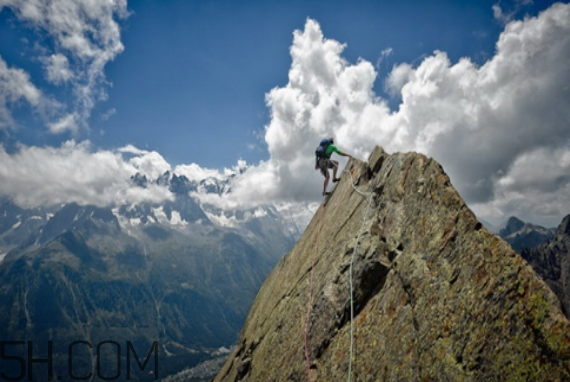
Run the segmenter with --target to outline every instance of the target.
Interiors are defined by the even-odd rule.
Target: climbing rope
[[[356,241],[354,250],[351,256],[349,273],[350,295],[350,340],[349,363],[348,369],[347,382],[351,381],[352,372],[353,352],[354,333],[353,329],[354,311],[353,284],[353,267],[354,257],[358,250],[358,247],[360,240],[366,221],[372,200],[373,192],[366,193],[362,192],[355,187],[351,171],[349,171],[351,178],[351,183],[353,190],[363,197],[367,197],[367,203],[361,227],[358,235]],[[347,171],[346,169],[343,171]]]
[[[313,282],[315,259],[316,255],[318,255],[320,242],[320,235],[322,223],[322,216],[323,212],[322,209],[319,213],[319,219],[317,227],[317,240],[315,250],[313,254],[312,259],[308,297],[307,306],[307,310],[305,322],[304,336],[305,358],[306,368],[308,381],[312,382],[310,370],[310,357],[308,345],[308,335],[310,319],[312,308],[312,298]]]
[[[351,255],[349,276],[350,292],[350,349],[347,382],[351,382],[354,342],[354,332],[353,328],[354,312],[353,281],[353,265],[355,253],[357,253],[359,244],[363,231],[371,204],[373,193],[371,192],[366,193],[359,190],[355,186],[351,171],[344,169],[343,172],[349,172],[351,180],[351,185],[354,191],[360,195],[367,198],[367,203],[361,227],[357,237],[354,250]],[[308,346],[308,335],[310,319],[312,307],[312,296],[314,269],[315,259],[315,255],[318,255],[320,243],[320,233],[322,225],[322,218],[323,210],[319,215],[319,219],[317,227],[317,240],[315,249],[312,260],[309,287],[307,306],[307,311],[304,331],[305,359],[308,382],[312,382],[310,367],[310,356]]]

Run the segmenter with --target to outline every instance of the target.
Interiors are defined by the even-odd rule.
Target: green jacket
[[[325,152],[326,157],[330,159],[330,158],[334,152],[339,153],[337,154],[342,155],[342,153],[337,147],[332,144],[330,144],[327,148]]]

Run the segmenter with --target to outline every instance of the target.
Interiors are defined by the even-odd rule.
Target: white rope
[[[360,195],[368,198],[366,207],[361,227],[355,243],[355,248],[351,255],[349,276],[350,292],[350,344],[349,361],[347,382],[351,382],[352,372],[353,353],[354,343],[354,332],[353,328],[354,314],[353,281],[353,267],[354,257],[358,250],[358,246],[361,238],[371,204],[373,193],[371,192],[366,193],[358,190],[354,184],[352,173],[345,168],[342,172],[349,172],[351,179],[351,185],[354,191]],[[334,163],[332,164],[338,168]],[[309,375],[309,381],[310,379],[310,373]]]
[[[360,195],[368,198],[366,207],[361,227],[358,235],[356,241],[354,250],[351,255],[349,276],[350,282],[350,345],[349,364],[348,371],[347,382],[351,381],[352,372],[353,350],[354,334],[353,329],[354,311],[353,288],[353,266],[354,256],[358,249],[359,244],[363,229],[365,225],[372,199],[373,194],[372,192],[366,193],[360,191],[355,187],[352,176],[352,173],[349,171],[351,179],[351,184],[353,189]],[[346,169],[342,171],[347,171]]]

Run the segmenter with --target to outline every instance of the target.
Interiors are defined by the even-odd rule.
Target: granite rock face
[[[545,281],[559,298],[562,304],[563,310],[567,317],[570,317],[570,214],[563,219],[557,230],[556,234],[552,240],[535,248],[522,250],[521,254],[532,266],[535,270]]]
[[[321,206],[294,249],[280,261],[260,290],[241,333],[239,343],[214,381],[346,381],[350,367],[352,381],[553,381],[570,380],[570,323],[562,313],[558,299],[527,262],[499,237],[490,233],[480,224],[453,187],[441,166],[433,160],[416,153],[387,155],[381,148],[375,148],[367,163],[351,161],[329,200]],[[350,280],[352,275],[353,300],[351,305]],[[351,340],[353,357],[350,364]]]

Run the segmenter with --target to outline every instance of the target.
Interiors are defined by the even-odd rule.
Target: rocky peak
[[[293,250],[280,261],[260,290],[241,333],[238,345],[217,377],[215,381],[339,381],[351,376],[353,380],[419,381],[424,380],[480,381],[487,380],[570,380],[570,323],[563,314],[556,296],[523,258],[501,239],[484,229],[458,194],[440,165],[436,161],[415,153],[389,155],[377,147],[366,163],[350,161],[330,199],[322,204]]]
[[[189,180],[186,176],[182,175],[178,176],[175,174],[173,174],[170,183],[170,191],[177,195],[187,195],[189,191],[194,191],[196,187],[194,183]]]
[[[525,248],[534,248],[552,239],[555,234],[555,230],[536,225],[530,223],[526,223],[515,217],[511,217],[508,221],[504,229],[500,230],[499,235],[512,246],[514,250],[520,253]]]
[[[146,176],[142,174],[138,173],[134,174],[136,175],[131,176],[131,183],[135,185],[142,188],[146,188],[148,183],[148,180]]]
[[[565,236],[570,235],[570,215],[567,215],[562,221],[557,230],[557,236]]]
[[[545,281],[559,298],[566,316],[570,317],[570,215],[567,215],[561,222],[553,239],[534,248],[527,249],[523,249],[521,254],[532,266],[535,270]]]
[[[43,229],[39,239],[39,243],[46,243],[64,232],[77,228],[87,230],[93,233],[97,232],[102,234],[119,231],[120,227],[117,219],[109,208],[102,208],[90,205],[82,206],[76,203],[70,203],[65,205],[51,217]]]
[[[156,184],[165,186],[169,186],[173,175],[170,171],[167,170],[167,171],[160,176],[156,179]]]
[[[226,177],[221,179],[216,177],[209,177],[200,181],[199,184],[199,188],[202,192],[216,194],[221,195],[229,193],[231,190],[231,183],[232,179],[237,175],[231,174]]]
[[[501,229],[500,231],[500,235],[501,237],[505,237],[511,235],[511,234],[521,230],[525,225],[525,222],[524,222],[516,217],[513,216],[508,219],[505,228]]]

